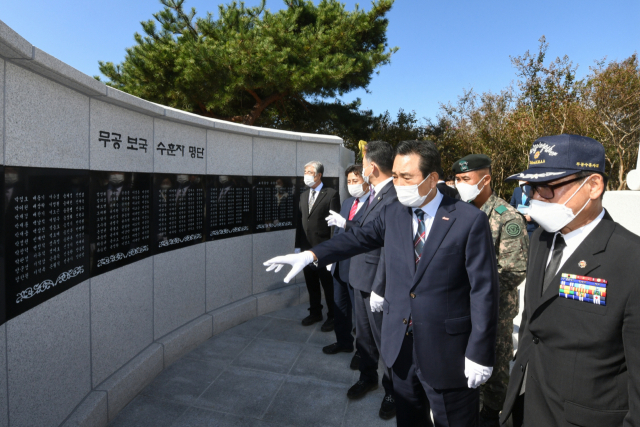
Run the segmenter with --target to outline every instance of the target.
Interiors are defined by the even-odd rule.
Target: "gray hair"
[[[324,174],[324,168],[323,164],[319,161],[310,161],[305,165],[305,169],[309,166],[313,166],[315,170],[316,174]]]

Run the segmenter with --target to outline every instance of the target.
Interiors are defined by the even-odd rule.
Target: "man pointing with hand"
[[[498,306],[498,276],[490,228],[486,215],[475,207],[442,195],[437,189],[440,156],[432,142],[406,141],[398,146],[393,166],[393,183],[399,200],[384,207],[376,218],[360,227],[353,227],[348,231],[303,253],[283,256],[267,261],[268,271],[280,270],[285,263],[294,267],[284,281],[288,281],[310,263],[325,265],[385,246],[384,266],[387,284],[384,296],[381,352],[386,365],[392,369],[398,426],[432,425],[429,413],[431,409],[436,426],[464,426],[477,425],[479,404],[478,386],[490,377],[495,359],[495,348]]]

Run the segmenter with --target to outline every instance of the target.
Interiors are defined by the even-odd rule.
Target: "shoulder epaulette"
[[[509,209],[503,205],[501,205],[497,207],[496,206],[495,210],[497,213],[501,215]]]

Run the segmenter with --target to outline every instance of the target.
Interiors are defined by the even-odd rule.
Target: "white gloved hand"
[[[483,384],[489,379],[492,373],[493,367],[486,367],[478,364],[472,361],[465,357],[465,368],[464,373],[468,380],[468,387],[474,389]]]
[[[327,270],[327,271],[331,271],[332,265],[333,264],[330,264],[326,266]]]
[[[384,299],[385,298],[378,295],[374,292],[372,291],[370,295],[370,303],[371,311],[374,312],[381,312],[383,309],[383,305]]]
[[[295,248],[294,250],[294,254],[299,254],[301,251],[301,249],[299,248]]]
[[[331,210],[330,211],[330,215],[324,219],[327,221],[328,226],[336,226],[341,228],[345,228],[346,224],[346,219],[339,214]]]
[[[303,270],[303,268],[314,262],[314,256],[309,250],[301,253],[275,257],[265,262],[263,265],[268,267],[266,271],[271,271],[275,269],[275,273],[279,272],[283,268],[285,264],[291,265],[292,268],[288,275],[285,277],[284,282],[287,283],[299,273]]]

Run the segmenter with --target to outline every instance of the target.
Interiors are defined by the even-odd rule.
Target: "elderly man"
[[[303,251],[330,239],[332,230],[327,224],[325,218],[330,215],[330,211],[336,211],[341,208],[338,191],[324,186],[322,182],[324,167],[320,161],[311,161],[305,165],[304,174],[304,181],[308,189],[301,194],[300,198],[298,223],[295,240],[295,253]],[[303,326],[308,326],[323,320],[320,285],[322,285],[328,310],[327,319],[320,329],[324,332],[334,331],[334,316],[333,311],[334,307],[333,280],[330,272],[323,268],[318,268],[312,265],[306,267],[303,271],[310,301],[310,315],[302,320]]]

